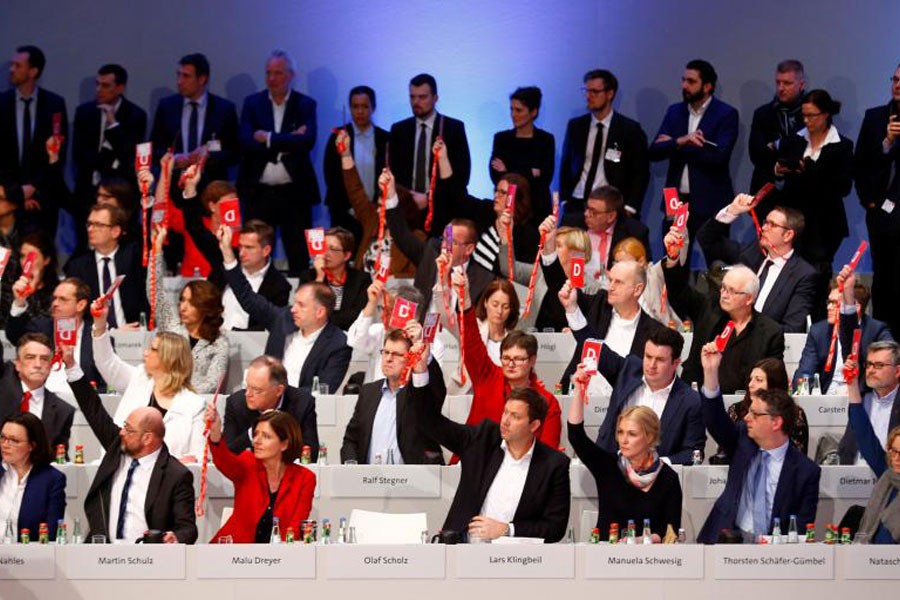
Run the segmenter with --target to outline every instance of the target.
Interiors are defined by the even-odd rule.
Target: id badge
[[[885,199],[881,207],[882,210],[891,215],[896,205],[893,201],[889,199]]]
[[[603,159],[615,163],[621,162],[622,153],[619,149],[615,148],[608,148]]]
[[[209,152],[218,152],[222,151],[221,141],[217,139],[213,138],[207,142],[207,148]]]

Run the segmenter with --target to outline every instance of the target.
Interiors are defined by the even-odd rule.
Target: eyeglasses
[[[897,85],[899,82],[900,84],[900,78],[896,77],[898,76],[893,76],[890,79],[890,81],[893,85]]]
[[[11,446],[16,447],[26,442],[22,440],[16,438],[10,437],[0,434],[0,444],[7,444]]]
[[[737,295],[746,295],[749,293],[745,291],[740,291],[733,288],[729,286],[722,285],[720,289],[720,293],[725,294],[732,296]]]
[[[769,219],[766,219],[763,224],[763,227],[778,228],[780,228],[786,230],[790,230],[790,228],[784,225],[779,224]]]
[[[124,430],[126,434],[138,434],[143,433],[143,430],[135,428],[126,422],[123,426],[122,430]]]
[[[754,420],[764,416],[767,416],[772,417],[771,413],[754,411],[753,409],[749,409],[748,415],[752,417]]]
[[[524,363],[529,360],[530,357],[526,356],[515,356],[517,357],[509,356],[501,356],[500,359],[501,363],[513,366],[519,365]]]
[[[380,352],[381,356],[387,358],[403,359],[406,355],[405,353],[400,353],[383,349]]]
[[[866,361],[865,366],[866,369],[873,368],[873,369],[880,370],[886,367],[893,366],[892,363]]]
[[[807,120],[822,116],[825,113],[819,112],[815,112],[817,113],[804,113],[802,114],[802,118],[803,120]]]
[[[603,216],[601,215],[610,214],[617,211],[612,210],[597,210],[589,207],[585,207],[584,212],[585,216],[592,217]]]
[[[112,228],[114,225],[99,222],[95,221],[87,221],[86,226],[87,229],[94,228]]]
[[[596,96],[607,91],[605,88],[595,88],[581,87],[581,93],[592,96]]]
[[[888,448],[887,451],[888,454],[891,459],[895,459],[900,458],[900,449]]]

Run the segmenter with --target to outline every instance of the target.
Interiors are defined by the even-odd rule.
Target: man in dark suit
[[[125,225],[123,212],[112,204],[97,204],[91,209],[87,218],[88,242],[92,250],[68,261],[64,270],[67,277],[75,277],[85,282],[90,288],[91,298],[98,298],[108,290],[117,276],[124,274],[125,278],[113,295],[107,320],[110,328],[121,328],[127,325],[138,326],[141,313],[148,314],[149,308],[146,296],[144,271],[141,261],[141,247],[133,241],[123,245],[119,243]]]
[[[616,436],[617,421],[621,411],[630,406],[648,406],[659,416],[661,437],[657,450],[660,456],[667,458],[674,464],[692,465],[692,451],[704,451],[706,440],[705,429],[701,414],[699,395],[676,375],[684,342],[679,332],[666,328],[658,328],[647,339],[642,359],[632,354],[623,358],[608,347],[602,348],[598,362],[598,372],[614,385],[608,409],[597,438],[597,445],[614,454],[618,451]]]
[[[411,398],[408,384],[402,388],[400,382],[401,374],[405,367],[405,358],[412,344],[404,330],[395,330],[386,335],[381,354],[381,367],[385,378],[366,383],[362,386],[351,418],[346,427],[341,450],[341,463],[353,460],[361,464],[374,464],[379,462],[403,464],[444,464],[440,445],[428,438],[416,419],[419,411],[410,406]],[[446,393],[441,369],[433,359],[428,366],[431,384]]]
[[[38,86],[38,82],[46,63],[45,55],[39,48],[30,45],[18,47],[11,60],[9,78],[12,89],[0,94],[0,180],[4,181],[11,199],[24,209],[23,224],[26,230],[40,229],[53,238],[56,232],[59,208],[66,203],[69,192],[64,180],[68,123],[65,102],[62,97]]]
[[[129,182],[135,189],[135,145],[144,141],[147,127],[147,112],[124,97],[128,76],[127,71],[119,64],[105,64],[97,71],[95,99],[78,106],[75,113],[73,137],[73,161],[75,169],[75,201],[71,207],[76,223],[85,223],[91,206],[96,202],[98,187],[103,179],[117,178]],[[79,252],[87,248],[87,241],[84,229],[76,227]]]
[[[318,182],[310,160],[310,153],[315,143],[317,133],[316,102],[310,97],[293,90],[291,86],[296,70],[294,59],[284,51],[276,50],[271,53],[266,64],[266,89],[245,98],[241,116],[240,139],[244,154],[239,173],[238,184],[245,218],[257,218],[276,228],[280,227],[290,271],[295,274],[308,266],[309,258],[303,232],[312,226],[312,206],[320,202]]]
[[[781,324],[786,333],[802,333],[806,331],[807,316],[812,312],[815,296],[817,272],[814,267],[804,260],[795,250],[795,242],[802,234],[805,220],[802,213],[794,208],[774,207],[766,216],[758,239],[744,245],[728,238],[731,224],[741,215],[749,212],[754,196],[739,193],[731,203],[703,225],[698,233],[697,238],[708,265],[717,260],[729,264],[744,264],[755,272],[760,282],[760,292],[754,304],[756,310]]]
[[[468,533],[469,539],[476,537],[487,540],[508,536],[543,538],[546,543],[558,542],[564,535],[570,511],[569,460],[564,454],[535,439],[548,410],[546,400],[532,388],[512,389],[505,400],[504,412],[499,425],[487,419],[476,425],[465,425],[454,422],[440,414],[445,392],[433,383],[426,367],[429,353],[425,352],[423,359],[415,365],[409,401],[420,414],[418,421],[429,436],[460,457],[462,468],[459,484],[442,529]]]
[[[93,541],[93,535],[103,534],[109,542],[131,543],[143,536],[145,531],[154,529],[164,532],[164,543],[194,543],[198,536],[194,512],[193,476],[189,470],[170,454],[164,441],[165,429],[161,413],[150,406],[136,409],[128,415],[122,428],[116,426],[84,374],[74,361],[70,350],[65,350],[64,356],[69,384],[86,420],[106,452],[84,500],[84,507],[89,529],[86,539]],[[136,490],[146,490],[142,497]]]
[[[858,197],[866,213],[866,222],[871,249],[873,272],[872,295],[874,317],[887,323],[892,331],[900,331],[900,311],[896,311],[896,300],[900,294],[900,211],[897,207],[900,202],[900,115],[900,64],[891,78],[891,99],[887,104],[868,109],[865,113],[856,147],[854,159],[855,181]]]
[[[711,217],[734,196],[729,167],[730,158],[738,135],[738,113],[736,109],[714,97],[717,75],[712,65],[705,60],[692,60],[686,65],[682,78],[682,102],[670,105],[654,141],[649,148],[650,161],[669,160],[665,186],[678,188],[682,202],[691,202],[688,228],[692,243],[700,226]]]
[[[377,185],[378,177],[385,166],[386,150],[390,133],[372,123],[372,115],[376,108],[376,93],[370,86],[355,86],[349,93],[351,121],[341,126],[349,138],[349,151],[353,157],[354,166],[358,172],[367,196],[374,203],[380,195]],[[350,214],[351,205],[345,187],[341,158],[335,143],[338,133],[332,133],[324,150],[324,163],[323,174],[327,188],[325,202],[329,209],[332,226],[341,226],[351,231],[357,240],[361,240],[363,232],[361,224],[355,216]]]
[[[801,530],[809,523],[815,523],[821,468],[800,452],[790,441],[791,428],[795,425],[796,404],[785,390],[759,390],[752,397],[748,414],[743,421],[736,423],[731,421],[726,412],[718,378],[722,357],[713,344],[708,344],[703,351],[703,398],[701,403],[704,422],[714,439],[734,458],[730,464],[726,487],[715,503],[697,538],[698,543],[715,544],[721,530],[739,530],[754,542],[757,536],[771,533],[774,518],[779,518],[784,532],[791,516],[795,515]]]
[[[267,411],[275,409],[288,413],[295,418],[300,426],[303,445],[310,446],[312,453],[311,462],[316,462],[319,449],[315,400],[311,394],[305,394],[287,384],[287,372],[281,361],[271,356],[263,355],[252,360],[246,374],[246,388],[227,397],[225,413],[224,436],[229,449],[236,454],[248,449],[252,450],[253,433],[258,417]]]
[[[599,280],[604,277],[615,261],[614,249],[619,242],[627,238],[632,237],[640,241],[644,248],[648,264],[651,257],[648,227],[627,212],[622,192],[616,188],[609,185],[603,185],[591,191],[581,216],[580,223],[573,225],[587,230],[590,238],[592,251],[590,260],[585,266],[585,275]]]
[[[613,104],[618,88],[617,78],[609,70],[597,69],[585,73],[583,89],[590,114],[571,119],[568,123],[564,140],[560,166],[560,193],[566,201],[565,212],[566,224],[580,226],[586,199],[595,188],[610,184],[620,190],[625,198],[625,207],[629,214],[639,216],[650,175],[646,135],[639,123],[614,111]]]
[[[38,417],[42,422],[53,450],[59,445],[63,445],[67,451],[74,415],[74,408],[44,387],[50,371],[53,352],[52,343],[48,337],[39,333],[26,333],[18,341],[17,356],[12,366],[7,364],[0,382],[0,422],[18,411],[29,412]]]

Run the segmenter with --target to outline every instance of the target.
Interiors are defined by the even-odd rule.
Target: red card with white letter
[[[227,198],[219,201],[218,206],[220,218],[223,225],[230,227],[233,231],[237,231],[241,229],[241,216],[239,198]]]
[[[751,208],[755,208],[759,203],[775,189],[775,185],[771,182],[767,182],[756,194],[753,199],[751,203]]]
[[[515,202],[517,187],[515,184],[509,183],[508,186],[507,197],[505,205],[505,211],[509,212],[510,214],[514,214],[515,206]]]
[[[0,277],[2,277],[12,253],[9,249],[4,247],[0,247]]]
[[[673,217],[681,204],[679,197],[677,188],[664,188],[663,190],[665,202],[665,208],[667,217]]]
[[[308,252],[311,258],[314,258],[325,253],[325,233],[324,228],[319,227],[305,230],[306,239],[308,248]]]
[[[585,258],[583,253],[579,252],[573,252],[570,259],[570,266],[571,270],[570,281],[572,287],[578,289],[583,289],[585,284],[585,277],[584,273],[585,265]]]
[[[389,327],[393,329],[403,328],[408,322],[415,319],[417,304],[403,298],[398,297],[395,302],[389,323]]]
[[[390,274],[390,256],[385,253],[380,256],[376,262],[374,269],[376,280],[386,283]]]
[[[37,257],[37,253],[34,251],[32,251],[27,254],[23,263],[22,264],[22,275],[30,279],[33,267]]]
[[[55,334],[56,344],[60,346],[76,346],[77,328],[76,318],[65,318],[55,319]]]
[[[858,328],[854,330],[853,336],[853,340],[851,350],[851,355],[855,361],[859,356],[860,347],[861,343],[861,329]]]
[[[439,328],[440,316],[438,313],[428,313],[425,317],[423,327],[423,343],[433,343]]]
[[[117,276],[110,285],[109,289],[103,294],[103,299],[108,301],[113,296],[116,291],[120,286],[126,275],[122,274]]]
[[[674,225],[678,231],[683,233],[686,229],[689,216],[689,203],[684,203],[679,206],[674,215]]]
[[[53,136],[59,138],[62,133],[62,113],[57,112],[52,114],[52,128]]]
[[[863,240],[860,244],[857,250],[853,256],[849,264],[850,270],[853,271],[855,270],[863,254],[867,248],[867,241]]]
[[[596,339],[590,338],[584,341],[581,359],[581,363],[584,364],[585,373],[588,375],[595,375],[598,371],[598,363],[600,354],[602,347],[602,341]]]
[[[730,320],[722,331],[715,339],[716,348],[720,353],[724,352],[728,342],[735,329],[735,322]]]
[[[148,170],[152,167],[152,142],[146,142],[145,143],[137,144],[136,146],[135,167],[135,171]]]

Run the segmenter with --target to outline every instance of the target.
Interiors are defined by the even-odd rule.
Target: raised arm
[[[109,308],[106,304],[95,300],[91,307],[91,311],[95,318],[92,330],[92,346],[95,365],[108,386],[121,392],[127,388],[134,377],[143,367],[130,365],[121,359],[115,352],[113,348],[110,334],[107,328],[107,315]]]

